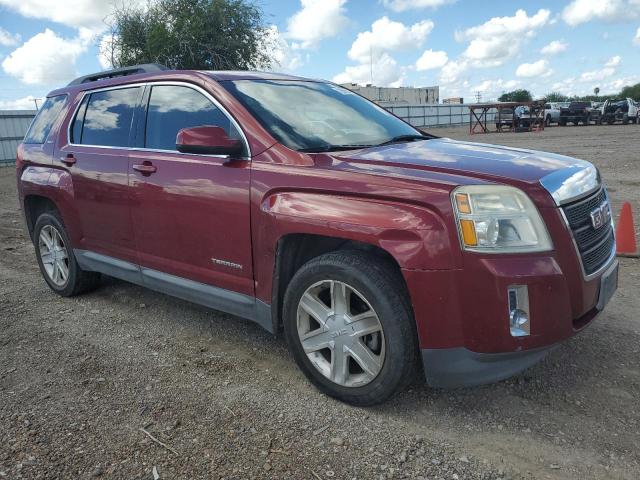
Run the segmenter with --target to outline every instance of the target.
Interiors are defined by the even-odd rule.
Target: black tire
[[[547,127],[551,125],[551,115],[547,115],[545,119],[545,126]]]
[[[34,227],[33,239],[38,263],[42,276],[53,291],[59,295],[65,297],[70,297],[95,289],[99,285],[100,279],[100,274],[95,272],[88,272],[81,269],[76,261],[70,241],[62,220],[58,212],[54,210],[50,210],[40,215],[37,220]],[[49,225],[53,226],[59,233],[67,250],[68,277],[63,285],[58,285],[50,278],[45,269],[39,250],[39,239],[42,229]]]
[[[583,118],[583,123],[585,126],[589,126],[590,124],[590,115],[589,117],[588,115]]]
[[[418,352],[417,335],[411,306],[401,274],[387,261],[371,254],[359,251],[336,251],[316,257],[303,265],[293,277],[285,294],[283,306],[283,320],[286,339],[296,363],[312,384],[325,394],[352,405],[369,406],[381,403],[406,387],[418,370]],[[378,317],[383,329],[385,354],[383,365],[375,378],[363,386],[348,387],[335,383],[318,371],[304,352],[297,330],[298,305],[307,288],[323,280],[336,280],[352,286],[368,300]]]
[[[567,120],[565,118],[561,118],[559,121],[559,125],[562,126],[566,126],[567,124]]]

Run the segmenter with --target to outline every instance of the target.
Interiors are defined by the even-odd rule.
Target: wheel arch
[[[55,202],[50,198],[46,196],[35,194],[29,194],[24,197],[23,203],[24,213],[28,231],[31,238],[33,239],[34,227],[39,216],[44,213],[50,211],[55,211],[60,212],[60,211]]]
[[[274,326],[274,331],[279,331],[282,326],[282,311],[284,295],[291,280],[300,267],[309,261],[324,254],[337,251],[359,251],[368,253],[380,261],[391,267],[397,274],[396,280],[402,288],[408,299],[410,299],[409,291],[402,273],[400,265],[394,257],[385,249],[377,245],[341,237],[336,237],[313,234],[290,233],[279,238],[275,250],[275,259],[272,283],[271,301],[272,319]]]

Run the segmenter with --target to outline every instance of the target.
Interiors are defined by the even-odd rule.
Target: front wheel
[[[70,241],[61,218],[56,211],[50,211],[40,215],[35,223],[33,239],[38,262],[42,275],[49,286],[54,292],[64,297],[73,296],[94,288],[99,284],[100,274],[81,270],[75,258]]]
[[[367,253],[356,251],[337,251],[320,256],[304,264],[290,282],[284,298],[283,315],[285,333],[289,347],[298,365],[310,381],[323,393],[353,405],[368,406],[383,402],[407,385],[416,370],[418,345],[413,316],[401,274],[387,261]]]

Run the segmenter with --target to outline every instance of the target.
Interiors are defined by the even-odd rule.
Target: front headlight
[[[462,245],[466,250],[489,253],[538,252],[551,250],[553,246],[545,225],[536,207],[525,193],[515,187],[495,185],[473,185],[457,187],[451,195]]]

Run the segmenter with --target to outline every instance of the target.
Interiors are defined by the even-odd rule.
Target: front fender
[[[260,209],[263,216],[258,235],[258,244],[275,246],[279,238],[288,234],[314,234],[358,241],[379,246],[393,256],[402,269],[439,270],[454,268],[454,260],[450,243],[450,235],[443,221],[435,211],[419,206],[390,201],[342,195],[302,192],[279,192],[270,195],[261,202]]]

